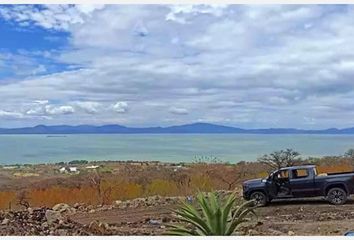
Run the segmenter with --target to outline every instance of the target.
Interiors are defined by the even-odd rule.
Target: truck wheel
[[[255,192],[254,192],[250,195],[250,199],[253,200],[255,200],[255,205],[258,206],[265,206],[267,203],[267,199],[266,195],[263,192],[257,191]]]
[[[347,195],[346,191],[341,188],[332,188],[328,191],[327,196],[327,200],[332,204],[336,205],[340,205],[345,203],[347,199]]]

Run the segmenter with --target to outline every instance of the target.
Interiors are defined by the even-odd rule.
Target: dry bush
[[[3,209],[10,209],[16,206],[13,206],[16,200],[16,193],[13,191],[3,191],[5,192],[0,192],[0,208]]]
[[[171,181],[161,179],[158,179],[154,180],[147,186],[146,191],[147,195],[152,195],[171,196],[178,195],[179,191],[176,183]]]
[[[213,190],[213,186],[212,181],[209,177],[203,174],[196,174],[198,175],[193,175],[191,178],[191,184],[190,184],[192,192],[194,193],[198,191],[208,192]]]
[[[92,205],[101,204],[110,204],[116,200],[125,200],[152,195],[172,196],[181,195],[186,196],[201,191],[210,191],[220,189],[232,190],[238,187],[244,180],[268,176],[271,169],[262,163],[256,162],[240,162],[236,164],[207,163],[187,164],[182,167],[178,167],[151,165],[124,165],[114,168],[114,174],[110,173],[101,173],[89,172],[73,176],[66,177],[61,176],[56,179],[43,179],[33,184],[24,185],[16,184],[14,186],[23,186],[20,190],[14,191],[9,190],[0,192],[0,209],[7,209],[11,204],[13,208],[20,208],[16,205],[21,199],[28,201],[29,205],[34,207],[43,206],[51,207],[58,203],[63,203],[73,204],[78,202]],[[313,163],[317,165],[320,173],[327,172],[335,172],[352,171],[353,167],[353,162],[351,158],[339,157],[325,157],[317,160],[308,159],[306,163]],[[22,196],[17,193],[23,188],[26,188],[27,194]]]
[[[109,201],[111,202],[115,200],[124,200],[131,199],[139,197],[143,195],[143,189],[141,185],[123,180],[122,180],[116,179],[118,180],[110,181],[106,181],[105,184],[110,185],[111,185],[112,189]]]
[[[28,208],[30,205],[29,200],[31,199],[28,196],[28,192],[26,190],[22,190],[16,194],[17,201],[17,205],[21,206],[25,208]]]

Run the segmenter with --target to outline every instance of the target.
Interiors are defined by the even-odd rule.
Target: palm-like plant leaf
[[[236,201],[237,199],[235,194],[231,194],[225,200],[213,193],[206,194],[202,193],[199,193],[196,198],[196,207],[189,203],[182,203],[182,205],[179,209],[174,211],[177,215],[180,222],[185,223],[185,225],[169,225],[167,234],[170,235],[188,236],[193,235],[232,235],[237,229],[240,224],[246,221],[245,217],[251,213],[255,214],[254,210],[255,206],[253,201],[246,202],[239,206],[235,206]]]

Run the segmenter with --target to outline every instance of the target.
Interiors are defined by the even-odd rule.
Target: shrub
[[[175,211],[180,221],[185,223],[188,225],[170,225],[166,235],[178,235],[182,236],[191,235],[201,235],[205,236],[216,235],[231,235],[234,233],[241,223],[245,222],[245,217],[250,213],[254,213],[253,211],[255,207],[253,201],[244,202],[241,206],[235,206],[236,198],[235,194],[231,194],[225,201],[217,197],[215,193],[203,194],[199,193],[197,197],[197,209],[191,204],[184,202],[181,208]]]
[[[157,180],[154,180],[148,185],[146,189],[146,193],[149,195],[159,195],[163,196],[174,195],[178,194],[178,188],[176,184],[176,183],[170,181],[159,179],[155,179]]]

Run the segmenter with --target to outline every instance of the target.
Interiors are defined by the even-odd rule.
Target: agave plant
[[[186,225],[170,225],[166,234],[171,235],[187,236],[194,235],[201,236],[220,235],[231,235],[236,231],[240,224],[246,221],[245,218],[248,214],[254,213],[255,206],[254,201],[248,201],[239,206],[235,206],[237,198],[235,194],[231,194],[226,200],[217,197],[215,193],[203,194],[205,193],[198,193],[196,200],[196,207],[189,203],[184,202],[180,208],[180,209],[174,211],[177,215],[180,221],[186,223]]]

